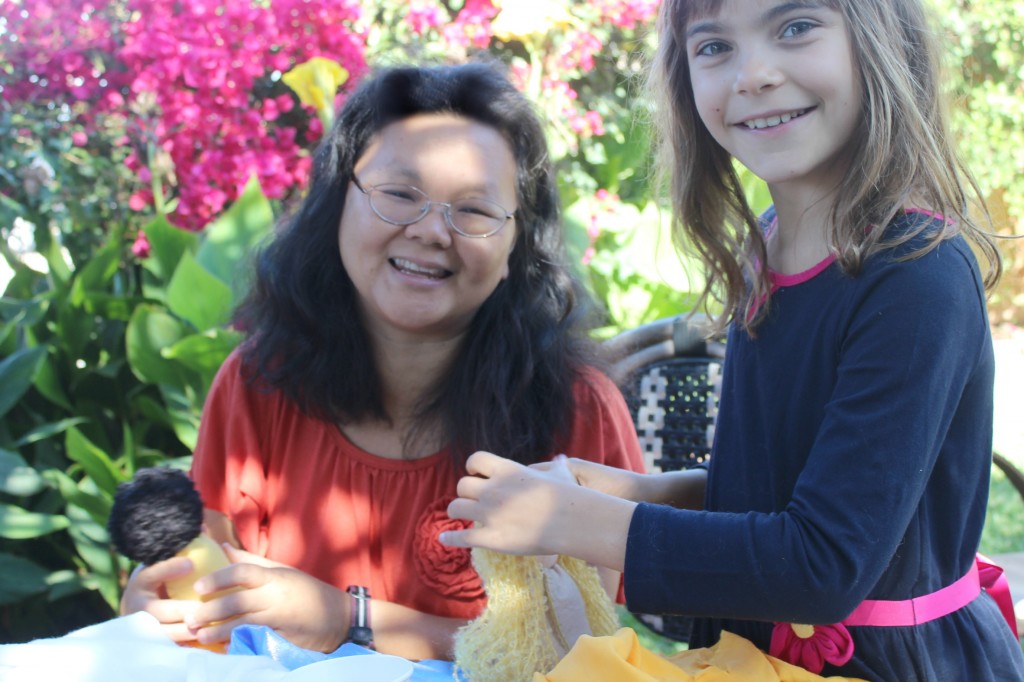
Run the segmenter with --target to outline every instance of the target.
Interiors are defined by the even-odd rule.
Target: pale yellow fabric
[[[551,669],[572,647],[580,635],[610,636],[619,626],[613,603],[602,586],[596,569],[581,560],[565,556],[539,558],[512,556],[478,548],[472,551],[473,564],[482,579],[487,595],[487,605],[483,613],[456,633],[454,645],[454,664],[472,682],[526,682],[535,671]]]
[[[767,655],[746,639],[724,631],[720,641],[711,647],[685,651],[666,659],[643,647],[632,629],[622,628],[613,635],[601,637],[581,636],[571,651],[546,675],[535,672],[532,682],[815,682],[828,679],[834,682],[865,682],[843,677],[825,678]]]

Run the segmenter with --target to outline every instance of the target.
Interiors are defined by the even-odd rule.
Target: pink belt
[[[846,626],[913,626],[931,621],[957,611],[975,599],[983,589],[994,598],[1015,637],[1018,636],[1014,611],[1007,581],[1001,568],[979,554],[966,575],[952,584],[932,593],[903,601],[865,600],[842,622],[830,625],[805,625],[786,623],[776,623],[773,630],[769,651],[771,655],[819,674],[826,662],[840,667],[852,658],[854,646]]]

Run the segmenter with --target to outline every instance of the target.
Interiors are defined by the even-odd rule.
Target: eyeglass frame
[[[392,225],[404,227],[417,223],[429,215],[432,207],[436,205],[443,208],[442,212],[447,226],[456,233],[467,238],[480,239],[491,237],[500,232],[515,215],[515,211],[510,212],[498,203],[486,198],[482,199],[492,204],[505,213],[503,222],[492,231],[485,234],[473,234],[462,231],[454,223],[451,216],[452,202],[433,201],[426,192],[418,187],[405,183],[383,183],[383,185],[369,185],[365,188],[354,173],[350,179],[358,190],[367,197],[371,209],[378,218]],[[407,222],[399,222],[382,215],[373,202],[372,192],[386,185],[410,188],[418,192],[424,197],[426,202],[419,217]]]

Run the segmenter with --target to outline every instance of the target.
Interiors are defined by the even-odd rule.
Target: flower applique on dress
[[[770,655],[792,664],[797,665],[817,674],[822,671],[826,662],[838,667],[843,665],[851,659],[854,651],[853,640],[845,625],[839,623],[828,625],[811,625],[780,622],[774,624],[769,651]]]
[[[462,600],[475,600],[484,596],[483,584],[473,565],[469,548],[456,548],[443,545],[437,540],[441,531],[462,530],[469,527],[470,523],[462,520],[454,520],[448,517],[447,508],[453,497],[438,499],[426,508],[417,523],[414,542],[414,555],[417,572],[422,582],[446,597]]]

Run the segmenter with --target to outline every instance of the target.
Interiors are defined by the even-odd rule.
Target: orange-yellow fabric
[[[632,629],[624,627],[613,635],[604,637],[581,636],[573,648],[549,674],[534,673],[533,682],[696,682],[818,682],[826,679],[835,682],[859,682],[853,678],[835,677],[825,678],[767,655],[745,639],[724,630],[718,643],[711,647],[684,651],[666,659],[643,647]]]
[[[469,550],[443,547],[436,539],[441,529],[464,526],[447,518],[446,507],[456,494],[456,484],[462,473],[445,449],[421,460],[405,461],[377,457],[356,447],[332,424],[304,416],[296,406],[277,392],[267,393],[248,386],[240,374],[240,357],[233,353],[218,373],[206,402],[191,473],[206,507],[226,514],[234,524],[245,550],[295,567],[342,589],[351,584],[367,585],[373,597],[405,605],[425,613],[467,619],[478,617],[485,604],[485,594],[470,561]],[[643,463],[630,414],[617,387],[594,370],[576,388],[577,410],[570,440],[557,452],[642,472]]]

